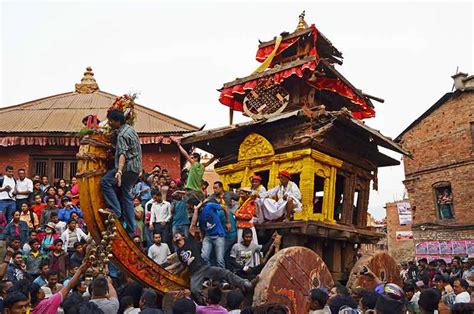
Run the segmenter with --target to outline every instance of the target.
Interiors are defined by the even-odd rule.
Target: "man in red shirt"
[[[31,207],[31,210],[38,216],[36,217],[41,217],[41,214],[44,208],[46,208],[47,204],[43,203],[41,197],[41,195],[35,195],[34,199],[34,203]]]

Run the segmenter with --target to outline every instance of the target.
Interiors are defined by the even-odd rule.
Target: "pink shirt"
[[[50,298],[46,299],[44,299],[36,306],[29,312],[32,314],[56,314],[58,309],[63,301],[63,297],[61,293],[60,292],[53,294]]]
[[[223,307],[219,305],[209,305],[207,306],[197,306],[196,309],[196,314],[225,314],[229,312]]]

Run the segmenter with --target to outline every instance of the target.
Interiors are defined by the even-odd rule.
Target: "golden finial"
[[[75,84],[75,89],[77,93],[81,93],[86,94],[92,93],[98,90],[99,90],[99,88],[94,77],[94,74],[91,67],[87,67],[83,77],[81,80],[81,83],[77,84]]]
[[[305,19],[305,9],[299,16],[299,21],[297,26],[296,31],[304,30],[304,29],[308,28],[308,24],[306,23],[304,17]]]

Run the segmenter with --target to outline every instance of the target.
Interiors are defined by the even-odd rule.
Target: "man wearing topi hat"
[[[301,199],[301,193],[296,183],[291,181],[291,174],[286,170],[279,171],[277,178],[280,180],[280,184],[276,186],[272,189],[265,193],[265,197],[262,204],[261,209],[263,217],[267,220],[276,220],[285,217],[285,221],[292,219],[294,212],[301,212],[302,208]]]

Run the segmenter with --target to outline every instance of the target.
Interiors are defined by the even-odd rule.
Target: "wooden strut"
[[[104,170],[96,170],[92,171],[92,170],[90,171],[86,171],[77,173],[76,176],[83,179],[88,178],[95,176],[101,176],[103,175],[108,171]]]
[[[267,252],[262,261],[262,264],[266,264],[266,262],[270,259],[272,252],[275,254],[279,252],[280,251],[282,236],[275,231],[273,235],[274,237],[274,239]]]
[[[98,161],[101,160],[106,161],[109,160],[105,157],[100,156],[98,155],[87,153],[77,153],[76,155],[77,159],[84,160]]]

